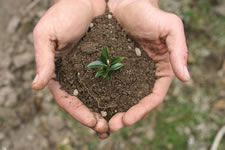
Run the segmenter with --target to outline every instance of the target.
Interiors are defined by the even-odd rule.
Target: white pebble
[[[139,48],[135,48],[135,52],[137,56],[141,56],[141,50]]]
[[[106,117],[107,116],[107,112],[105,111],[101,111],[101,113],[102,117]]]
[[[89,27],[91,28],[94,27],[94,23],[90,23]]]
[[[79,93],[77,89],[75,89],[73,93],[74,96],[78,96]]]
[[[112,15],[110,13],[108,16],[108,19],[112,19]]]

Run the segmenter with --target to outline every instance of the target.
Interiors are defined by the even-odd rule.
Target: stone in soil
[[[75,89],[73,93],[74,96],[78,96],[79,93],[77,89]]]
[[[141,52],[140,48],[135,48],[135,52],[137,56],[141,56]]]

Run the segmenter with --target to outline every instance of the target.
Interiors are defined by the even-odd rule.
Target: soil
[[[60,83],[62,87],[60,87],[73,96],[75,89],[79,94],[77,96],[83,103],[93,111],[101,113],[104,118],[108,121],[115,114],[118,112],[125,112],[134,105],[138,103],[141,99],[151,93],[156,79],[155,72],[155,63],[139,45],[134,41],[128,35],[117,22],[115,18],[107,11],[105,15],[98,17],[93,20],[92,25],[86,34],[69,54],[56,61],[56,78]],[[104,46],[108,46],[110,58],[117,57],[122,57],[126,58],[121,62],[125,65],[121,69],[112,73],[113,79],[99,77],[95,78],[95,74],[98,69],[88,69],[87,66],[91,61],[99,60],[102,49]],[[141,51],[141,56],[137,56],[135,51],[138,47]]]

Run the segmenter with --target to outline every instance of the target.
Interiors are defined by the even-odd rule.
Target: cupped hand
[[[108,129],[109,129],[107,121],[100,116],[102,115],[95,113],[91,112],[79,99],[75,97],[70,95],[64,91],[60,89],[60,86],[58,82],[52,79],[54,75],[55,67],[55,57],[64,55],[73,48],[74,43],[76,43],[84,34],[87,30],[90,23],[94,17],[100,15],[104,13],[106,4],[104,0],[54,0],[55,4],[50,8],[40,20],[36,26],[33,33],[34,45],[35,49],[36,65],[36,76],[32,84],[32,88],[35,90],[39,90],[43,88],[48,85],[48,86],[56,101],[59,105],[69,113],[77,120],[81,123],[95,130],[97,134],[100,138],[104,138],[108,137]]]
[[[110,0],[108,4],[111,11],[118,21],[123,27],[140,45],[147,53],[156,63],[156,75],[158,78],[154,86],[153,91],[151,94],[145,97],[136,105],[131,108],[126,112],[116,114],[109,122],[110,131],[114,132],[118,130],[124,126],[128,126],[133,124],[142,119],[145,115],[162,102],[166,94],[175,74],[181,81],[188,81],[190,77],[187,67],[188,50],[186,45],[186,41],[184,31],[183,24],[180,18],[173,14],[165,12],[159,9],[157,0]]]

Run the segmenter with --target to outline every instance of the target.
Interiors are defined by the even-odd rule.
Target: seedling
[[[118,57],[114,58],[110,61],[109,55],[109,51],[107,46],[104,46],[101,53],[100,60],[94,61],[89,64],[88,65],[87,67],[92,69],[95,68],[101,68],[101,70],[97,71],[95,77],[103,76],[104,78],[109,77],[111,81],[112,79],[112,72],[120,69],[123,65],[124,64],[120,63],[124,58],[125,57]]]

